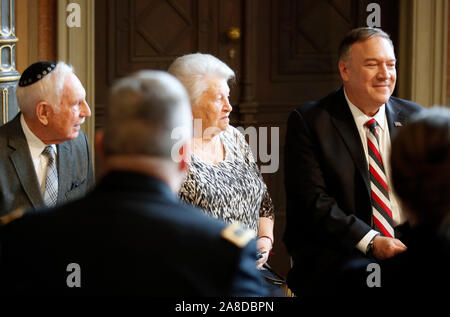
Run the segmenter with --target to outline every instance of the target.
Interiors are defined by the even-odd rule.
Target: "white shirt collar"
[[[29,147],[32,158],[36,158],[40,155],[47,145],[40,140],[30,129],[27,124],[24,118],[23,114],[21,114],[20,118],[20,122],[27,142]],[[53,150],[54,148],[55,153],[57,153],[57,149],[56,145],[52,144]]]
[[[377,121],[377,125],[383,130],[385,129],[386,120],[385,111],[385,104],[384,104],[380,107],[378,112],[372,117],[370,117],[365,114],[349,100],[346,93],[344,87],[344,95],[347,102],[351,111],[357,127],[364,126],[367,121],[373,118]]]

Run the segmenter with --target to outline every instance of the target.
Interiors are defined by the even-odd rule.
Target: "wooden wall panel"
[[[166,70],[170,64],[176,57],[189,53],[201,52],[213,54],[231,66],[236,72],[238,79],[238,84],[234,87],[239,87],[241,51],[239,47],[240,42],[230,42],[225,35],[229,27],[234,26],[241,27],[241,14],[242,0],[222,0],[218,1],[198,0],[130,0],[126,1],[110,0],[96,0],[96,37],[97,41],[96,52],[96,128],[102,127],[107,91],[116,79],[138,70],[145,69],[157,69]],[[238,102],[240,89],[232,89],[231,101],[233,105]],[[236,54],[231,58],[228,50],[234,47]]]
[[[57,51],[57,31],[56,27],[57,23],[57,7],[56,0],[39,0],[38,3],[38,39],[38,60],[51,61],[56,61]]]
[[[355,19],[355,9],[349,1],[336,1],[332,2],[311,0],[301,1],[281,0],[283,1],[272,1],[272,17],[273,21],[272,28],[272,54],[273,58],[271,77],[273,82],[300,81],[321,80],[328,79],[335,80],[337,63],[336,48],[339,44],[341,35],[350,30]],[[327,23],[320,24],[316,21],[327,21]]]

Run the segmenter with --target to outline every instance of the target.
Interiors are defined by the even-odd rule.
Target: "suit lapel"
[[[334,95],[335,100],[331,101],[329,105],[329,111],[331,115],[331,119],[335,127],[338,131],[347,147],[347,148],[351,155],[356,166],[364,180],[369,194],[370,196],[370,181],[367,163],[360,137],[351,112],[347,103],[343,91],[343,87],[337,91],[335,97]],[[400,127],[406,124],[406,119],[402,114],[402,108],[390,98],[386,104],[386,115],[391,139],[394,137]]]
[[[352,157],[354,162],[364,181],[365,182],[368,194],[370,195],[370,186],[369,175],[366,157],[365,156],[363,147],[360,136],[355,123],[353,116],[345,99],[342,87],[334,97],[335,98],[329,105],[329,111],[331,115],[331,120],[347,147]]]
[[[402,116],[401,109],[401,107],[391,99],[390,98],[386,104],[386,117],[388,122],[389,132],[391,140],[396,134],[399,128],[406,124],[406,117]]]
[[[71,188],[71,182],[72,178],[71,173],[71,165],[72,163],[70,147],[68,146],[68,142],[64,142],[57,145],[58,151],[58,197],[57,202],[60,203],[64,202],[68,199],[64,196]]]
[[[32,160],[28,144],[20,124],[20,114],[15,117],[12,123],[8,141],[8,144],[13,150],[9,156],[13,164],[21,184],[25,192],[34,208],[44,205],[43,197],[41,191],[34,166]]]

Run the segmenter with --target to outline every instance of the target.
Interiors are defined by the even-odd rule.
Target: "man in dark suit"
[[[391,96],[396,83],[395,56],[392,43],[388,35],[379,29],[361,28],[351,31],[342,41],[339,52],[339,69],[344,86],[322,99],[305,104],[291,114],[288,121],[285,155],[285,181],[287,197],[287,225],[284,239],[294,264],[288,275],[288,284],[293,291],[300,295],[334,290],[336,277],[342,265],[351,259],[367,256],[372,256],[379,259],[389,258],[403,252],[406,248],[399,238],[396,228],[405,222],[405,217],[391,188],[389,159],[390,140],[400,126],[404,125],[410,115],[422,109],[418,104]]]
[[[55,209],[28,214],[1,229],[0,286],[8,294],[106,295],[197,296],[252,296],[265,295],[260,275],[256,269],[256,243],[251,232],[235,224],[229,225],[206,216],[199,210],[182,204],[176,195],[187,170],[187,160],[190,156],[189,140],[192,134],[192,120],[188,96],[180,82],[167,73],[158,71],[143,71],[118,81],[113,88],[108,105],[104,131],[96,136],[97,156],[102,162],[104,176],[96,188],[84,198]]]
[[[85,195],[93,185],[94,181],[90,150],[85,134],[80,130],[80,126],[91,113],[85,98],[85,90],[71,67],[62,62],[56,64],[48,62],[38,62],[26,69],[22,75],[17,90],[17,99],[21,112],[11,121],[0,127],[0,216],[4,216],[17,209],[37,208],[46,205],[52,206]]]
[[[410,230],[403,235],[402,239],[408,247],[406,251],[396,256],[382,261],[378,261],[379,271],[378,277],[373,276],[369,279],[373,284],[377,283],[378,288],[368,288],[367,283],[368,274],[366,268],[374,259],[357,260],[350,263],[343,268],[342,285],[347,294],[351,292],[361,293],[368,292],[373,295],[385,295],[390,292],[394,294],[421,294],[422,299],[424,294],[440,295],[450,282],[450,177],[450,109],[441,107],[435,107],[425,110],[411,118],[409,124],[402,128],[392,141],[391,163],[393,184],[403,205],[405,213],[411,225]]]

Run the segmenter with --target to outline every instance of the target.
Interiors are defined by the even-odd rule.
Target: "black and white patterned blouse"
[[[179,196],[184,201],[204,209],[205,213],[224,220],[229,223],[239,222],[248,228],[258,232],[259,217],[274,218],[274,208],[266,186],[255,162],[249,146],[244,137],[236,128],[229,126],[227,130],[221,132],[220,137],[225,149],[225,159],[217,164],[206,163],[194,154],[191,155],[190,170],[180,190]]]

